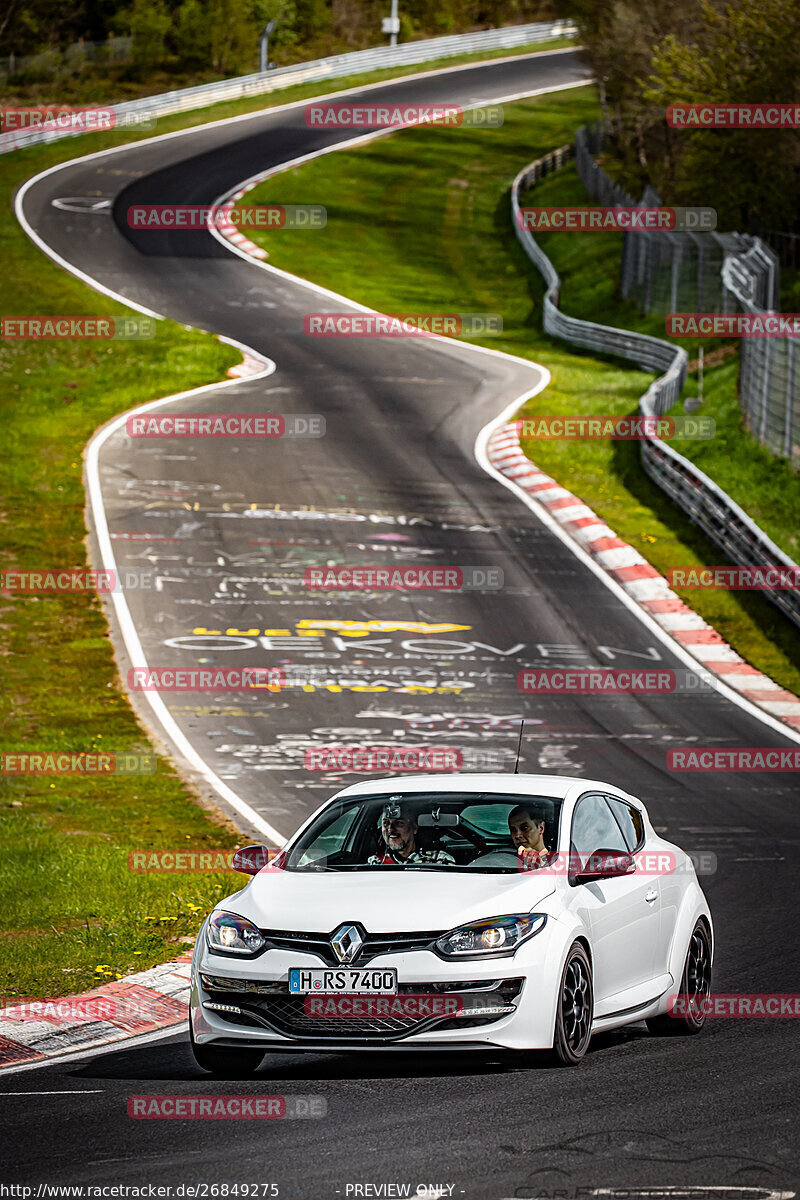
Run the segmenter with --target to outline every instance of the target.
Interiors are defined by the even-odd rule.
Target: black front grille
[[[263,1002],[258,1005],[261,1014],[280,1032],[296,1037],[316,1037],[330,1040],[344,1037],[395,1037],[411,1031],[420,1026],[430,1022],[430,1017],[423,1021],[414,1016],[402,1017],[332,1018],[309,1016],[304,1011],[305,996],[287,996],[279,1000],[270,998],[269,1002]]]
[[[353,965],[364,965],[381,953],[398,953],[429,948],[447,930],[407,933],[369,933],[360,929],[364,943]],[[330,940],[335,930],[330,933],[315,933],[262,929],[261,933],[267,941],[267,948],[281,949],[293,951],[304,951],[318,955],[326,963],[336,966],[342,965],[335,955]]]
[[[213,1003],[233,1004],[242,1009],[240,1013],[217,1012],[216,1015],[234,1024],[271,1029],[284,1035],[304,1040],[343,1041],[356,1038],[394,1040],[427,1028],[448,1029],[488,1024],[501,1019],[504,1014],[477,1015],[466,1017],[383,1017],[331,1018],[306,1015],[304,995],[290,995],[287,983],[279,985],[283,992],[223,993],[212,989]],[[458,994],[464,998],[467,1008],[471,999],[495,1006],[507,1006],[517,999],[522,989],[522,977],[503,980],[455,981],[424,983],[404,983],[399,985],[397,994]]]

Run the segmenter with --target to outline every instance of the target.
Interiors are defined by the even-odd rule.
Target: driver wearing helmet
[[[417,847],[416,840],[418,825],[408,808],[394,800],[385,806],[382,812],[379,826],[384,847],[384,852],[373,855],[368,859],[368,865],[444,864],[453,864],[455,859],[443,849],[429,850]]]

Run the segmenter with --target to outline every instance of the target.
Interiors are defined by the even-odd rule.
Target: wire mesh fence
[[[527,255],[541,273],[547,288],[543,304],[543,323],[545,332],[596,353],[620,356],[644,368],[661,371],[640,400],[640,412],[646,416],[662,416],[678,402],[689,369],[686,350],[659,338],[609,327],[568,316],[559,310],[560,279],[554,266],[521,219],[521,192],[573,157],[569,147],[562,147],[522,170],[511,185],[511,209],[516,235]],[[646,436],[641,443],[642,466],[648,475],[735,564],[765,567],[796,567],[793,562],[712,479],[660,438]],[[592,194],[605,203],[630,205],[630,197],[598,167],[593,176]],[[768,591],[764,594],[795,624],[800,626],[800,590]],[[727,259],[729,272],[723,286],[734,290],[733,263],[746,275],[760,252],[757,247],[743,266],[738,259]],[[757,382],[778,377],[770,364],[756,364]],[[749,283],[754,295],[763,295],[764,275],[759,273]],[[573,155],[579,161],[583,147],[591,154],[589,138],[581,146],[580,138]],[[585,159],[579,166],[590,178],[590,169]]]
[[[20,75],[34,76],[43,79],[53,78],[62,70],[75,71],[85,63],[119,63],[129,61],[132,54],[133,36],[116,36],[112,34],[102,42],[80,40],[62,49],[52,47],[32,55],[19,56],[12,54],[0,58],[0,77],[5,81]]]
[[[800,463],[800,338],[784,336],[745,337],[741,341],[739,379],[740,402],[747,427],[754,436],[773,453]],[[763,258],[763,243],[758,243],[741,255],[729,257],[723,265],[722,273],[728,287],[736,294],[743,311],[753,314],[763,314],[764,270],[758,259]]]
[[[645,313],[775,313],[780,306],[780,266],[777,253],[761,239],[738,233],[645,231],[625,233],[620,270],[620,291]],[[787,336],[750,336],[741,338],[739,394],[744,421],[753,435],[773,453],[800,463],[800,379],[798,339]],[[593,198],[605,205],[659,205],[663,202],[655,189],[648,188],[638,203],[595,160],[603,150],[604,130],[600,122],[577,132],[575,160],[582,183]]]

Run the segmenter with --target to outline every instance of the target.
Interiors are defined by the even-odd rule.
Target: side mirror
[[[590,855],[575,877],[577,883],[585,883],[602,879],[623,876],[633,873],[635,869],[634,861],[630,853],[604,849],[598,849]]]
[[[231,865],[233,870],[239,871],[251,875],[256,875],[263,869],[275,858],[277,851],[262,845],[252,845],[239,849],[234,853]]]

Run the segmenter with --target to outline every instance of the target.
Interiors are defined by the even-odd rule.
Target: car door
[[[645,824],[641,814],[635,807],[620,798],[608,795],[607,800],[632,852],[638,856],[641,869],[651,872],[649,876],[658,892],[657,906],[660,912],[659,928],[654,957],[654,973],[657,978],[668,974],[670,951],[681,890],[681,878],[674,872],[673,855],[652,847],[646,840]],[[665,859],[670,868],[664,865]]]
[[[612,998],[623,992],[644,987],[655,975],[655,951],[659,930],[659,893],[655,880],[634,870],[631,874],[579,883],[570,875],[571,903],[590,929],[594,970],[595,1006],[596,1016],[603,1016],[617,1010]],[[591,854],[599,849],[625,852],[631,848],[605,796],[591,791],[580,797],[573,812],[570,840],[571,863],[585,863]],[[630,997],[634,1005],[639,999]]]

